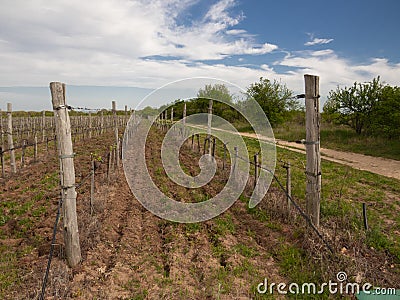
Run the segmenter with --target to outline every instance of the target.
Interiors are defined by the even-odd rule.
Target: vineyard
[[[147,120],[138,112],[116,111],[114,103],[112,110],[100,110],[95,113],[86,113],[84,109],[67,107],[70,112],[80,111],[79,115],[70,115],[71,130],[74,154],[76,201],[81,257],[80,263],[72,267],[68,267],[62,222],[57,222],[62,205],[60,201],[60,158],[55,118],[47,113],[33,117],[13,117],[10,104],[6,116],[1,116],[1,160],[2,172],[0,195],[0,299],[156,299],[251,299],[278,298],[283,296],[259,293],[256,288],[267,278],[268,282],[283,283],[326,282],[336,279],[337,272],[346,272],[349,282],[370,283],[374,286],[400,287],[400,221],[398,216],[400,191],[399,181],[330,162],[322,162],[324,186],[322,191],[321,222],[317,230],[310,229],[312,222],[303,213],[306,202],[304,192],[306,183],[305,155],[277,148],[277,164],[273,181],[261,203],[249,209],[249,202],[257,180],[263,168],[259,142],[252,138],[244,138],[248,151],[247,158],[239,151],[236,157],[251,163],[250,174],[242,194],[226,212],[210,220],[198,223],[178,223],[159,218],[143,207],[133,194],[127,181],[122,163],[123,155],[133,155],[122,150],[130,141],[135,143],[135,133],[127,124],[132,123],[138,126]],[[160,191],[169,197],[185,203],[200,203],[217,195],[226,185],[235,159],[226,149],[234,146],[209,137],[206,133],[189,135],[179,152],[179,163],[187,175],[194,176],[200,173],[199,161],[206,152],[212,155],[217,165],[216,173],[212,180],[199,188],[190,188],[179,185],[170,180],[164,168],[161,157],[162,143],[175,121],[182,118],[171,114],[170,120],[160,117],[151,127],[145,145],[145,158],[150,177]],[[362,213],[362,203],[368,203],[369,224],[365,224]],[[326,292],[322,294],[303,296],[317,299],[333,297]],[[291,192],[287,188],[287,176],[291,176]],[[139,180],[134,188],[141,189]]]

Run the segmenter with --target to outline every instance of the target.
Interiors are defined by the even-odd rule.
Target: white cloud
[[[247,31],[242,29],[230,29],[232,30],[228,30],[225,32],[229,35],[240,35],[247,34]]]
[[[303,45],[308,46],[318,45],[327,44],[333,41],[335,39],[313,38],[312,40],[307,42]]]
[[[391,85],[399,85],[400,68],[400,64],[392,64],[386,59],[372,59],[363,65],[355,64],[348,60],[339,56],[332,50],[323,50],[321,51],[302,51],[288,55],[281,61],[277,62],[277,65],[294,68],[295,69],[283,77],[291,88],[300,91],[304,89],[302,81],[300,82],[296,79],[302,79],[304,74],[314,74],[320,76],[321,95],[326,97],[331,89],[335,89],[337,85],[344,86],[352,85],[355,81],[360,82],[369,81],[380,74],[382,80]]]
[[[47,86],[50,81],[60,81],[76,85],[132,86],[148,88],[156,88],[171,81],[188,77],[209,76],[230,81],[244,88],[261,77],[281,80],[297,93],[304,91],[303,74],[310,73],[321,76],[321,95],[325,95],[337,85],[348,85],[356,81],[367,81],[378,75],[386,82],[397,85],[400,77],[400,64],[393,64],[383,58],[375,58],[362,64],[357,64],[338,56],[334,50],[288,52],[284,58],[276,62],[269,61],[267,56],[261,56],[278,50],[279,46],[263,41],[257,41],[254,35],[243,29],[234,29],[244,18],[243,13],[231,13],[237,2],[233,0],[221,0],[212,5],[204,15],[185,23],[180,22],[190,8],[201,0],[99,0],[95,2],[72,0],[47,1],[41,0],[26,1],[16,0],[3,2],[0,12],[0,82],[2,86]],[[243,61],[242,55],[259,55],[259,62],[255,65],[255,59],[243,58],[252,65],[228,66],[220,62],[223,58],[236,56],[239,62]],[[310,44],[330,43],[333,39],[318,39],[310,35]],[[215,61],[210,65],[209,60]],[[280,67],[284,70],[279,73]]]

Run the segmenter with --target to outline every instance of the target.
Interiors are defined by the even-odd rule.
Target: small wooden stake
[[[4,163],[3,149],[0,145],[0,158],[2,170],[2,178],[5,178],[5,174]]]
[[[363,219],[364,227],[366,231],[369,229],[368,224],[367,212],[367,208],[366,203],[362,203],[363,215]]]
[[[256,187],[257,183],[258,175],[259,177],[258,170],[258,154],[257,152],[254,156],[254,165],[255,169],[254,178],[254,188]]]
[[[90,198],[90,214],[93,215],[93,204],[94,200],[95,176],[95,161],[93,157],[92,156],[91,165],[91,181]]]
[[[283,167],[286,169],[286,184],[287,200],[287,204],[288,214],[290,214],[291,204],[290,198],[291,196],[291,166],[290,162],[287,162],[286,166]]]

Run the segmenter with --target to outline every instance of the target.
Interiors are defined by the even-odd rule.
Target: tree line
[[[338,87],[329,93],[322,112],[323,121],[329,124],[345,125],[353,129],[357,134],[370,135],[380,135],[389,138],[400,138],[400,88],[396,86],[391,86],[380,82],[380,76],[370,82],[360,83],[356,82],[350,87]],[[244,94],[244,99],[238,100],[224,84],[207,85],[199,90],[195,98],[184,101],[179,99],[172,103],[176,120],[182,116],[184,103],[187,102],[187,115],[207,112],[209,99],[223,100],[213,102],[213,113],[236,125],[246,121],[238,111],[239,106],[245,106],[248,99],[254,99],[262,108],[272,126],[276,127],[288,121],[304,119],[304,105],[298,101],[291,90],[287,88],[286,84],[261,77],[258,82],[249,85]],[[170,104],[166,104],[157,109],[147,107],[142,110],[142,114],[147,115],[163,112]]]

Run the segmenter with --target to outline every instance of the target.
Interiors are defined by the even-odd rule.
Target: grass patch
[[[359,153],[372,156],[389,158],[391,159],[400,160],[400,140],[384,138],[380,136],[368,136],[356,134],[353,130],[346,126],[333,125],[322,122],[320,131],[321,145],[322,147],[336,150]],[[289,122],[273,129],[276,138],[289,141],[293,141],[302,139],[306,137],[305,129],[305,125],[293,122]]]

